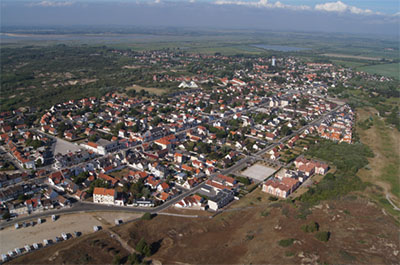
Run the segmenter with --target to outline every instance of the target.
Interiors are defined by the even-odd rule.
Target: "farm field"
[[[393,63],[389,64],[385,64],[373,65],[357,67],[357,70],[367,72],[371,74],[377,74],[394,78],[398,80],[400,79],[400,63]]]
[[[377,61],[381,59],[382,58],[372,57],[363,56],[355,55],[344,54],[328,53],[324,53],[326,54],[321,54],[328,57],[346,58],[355,59],[368,60],[372,60]]]

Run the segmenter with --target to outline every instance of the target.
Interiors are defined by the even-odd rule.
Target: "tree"
[[[128,263],[133,265],[136,264],[140,264],[141,262],[141,260],[140,255],[136,254],[137,253],[131,253],[133,254],[129,255],[128,259]]]
[[[137,244],[136,243],[136,248],[135,248],[138,252],[143,254],[143,251],[144,249],[147,245],[146,240],[145,242],[144,238],[141,238]]]
[[[3,220],[7,220],[11,218],[11,214],[7,211],[7,212],[3,214],[3,217],[2,215]]]
[[[292,132],[292,131],[287,125],[283,125],[280,131],[280,133],[282,136],[286,136],[291,134]]]
[[[92,142],[96,142],[98,138],[96,134],[91,135],[88,139],[88,140]]]
[[[36,162],[36,167],[41,167],[43,164],[41,159],[38,159]]]

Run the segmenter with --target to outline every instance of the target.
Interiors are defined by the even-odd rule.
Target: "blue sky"
[[[400,0],[394,0],[251,0],[112,0],[1,0],[1,25],[5,26],[12,25],[124,25],[147,26],[176,26],[199,27],[246,28],[306,31],[377,33],[399,35],[400,13]]]

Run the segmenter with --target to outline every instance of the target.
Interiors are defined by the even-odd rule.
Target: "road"
[[[28,172],[28,170],[24,169],[10,152],[9,152],[2,146],[0,146],[0,148],[2,152],[2,154],[6,155],[11,162],[13,162],[11,163],[21,171],[19,172]]]

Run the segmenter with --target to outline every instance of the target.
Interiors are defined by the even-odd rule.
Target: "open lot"
[[[93,226],[97,226],[108,227],[114,224],[115,219],[121,219],[125,221],[137,218],[142,215],[116,212],[103,212],[101,213],[87,213],[62,215],[62,216],[54,222],[50,218],[46,218],[45,222],[41,224],[37,224],[32,227],[30,226],[23,228],[16,229],[12,226],[0,231],[0,253],[5,253],[18,247],[22,248],[27,244],[31,245],[34,243],[43,243],[43,239],[52,239],[54,242],[56,236],[60,237],[63,232],[73,235],[75,230],[84,234],[93,233]],[[35,218],[35,223],[38,223]]]
[[[273,174],[276,170],[277,169],[271,168],[260,164],[256,164],[252,166],[251,166],[241,173],[242,174],[256,181],[256,182],[260,182],[264,180]]]
[[[141,92],[139,91],[144,90],[150,93],[158,95],[162,95],[164,93],[168,92],[168,89],[155,88],[149,87],[144,87],[137,85],[133,85],[131,86],[126,88],[127,91],[131,90],[135,90],[137,92]]]
[[[64,155],[70,152],[74,152],[79,150],[82,148],[75,144],[59,138],[57,138],[57,141],[56,141],[54,154],[62,153],[60,154]]]

